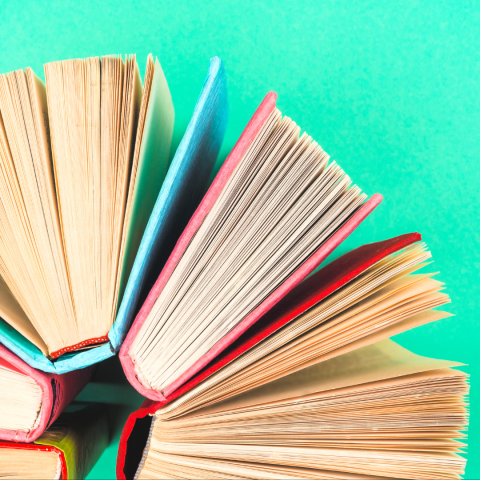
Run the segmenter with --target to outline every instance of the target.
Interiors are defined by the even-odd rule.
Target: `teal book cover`
[[[429,270],[441,272],[434,278],[444,283],[452,303],[444,308],[454,315],[395,336],[394,341],[418,355],[457,361],[471,378],[466,479],[480,478],[480,421],[477,413],[480,403],[478,346],[480,282],[479,277],[478,186],[479,180],[480,97],[478,92],[480,4],[469,0],[388,2],[341,0],[336,2],[247,0],[241,3],[216,0],[208,2],[123,1],[87,1],[15,2],[7,0],[1,4],[0,33],[2,41],[1,74],[29,66],[44,80],[43,65],[53,61],[121,53],[135,53],[143,82],[148,53],[157,55],[166,78],[176,113],[168,162],[171,167],[182,152],[185,137],[208,73],[210,59],[217,56],[222,60],[228,93],[228,124],[209,180],[215,176],[266,93],[272,90],[278,94],[278,108],[301,126],[328,152],[369,195],[380,191],[385,200],[327,261],[338,257],[358,246],[418,230],[431,250],[434,262]],[[114,479],[120,435],[129,415],[140,407],[144,399],[126,380],[118,359],[107,344],[92,382],[80,394],[79,401],[105,403],[111,441],[86,478]],[[5,334],[28,356],[43,355],[18,339],[18,332],[5,328]],[[137,240],[147,248],[148,240]]]

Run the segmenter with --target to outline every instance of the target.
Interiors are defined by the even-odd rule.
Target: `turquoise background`
[[[187,124],[207,71],[210,56],[219,55],[226,65],[230,103],[230,121],[219,161],[223,161],[260,101],[270,89],[278,92],[278,107],[316,139],[368,194],[379,192],[386,197],[382,205],[341,248],[339,254],[358,245],[417,230],[432,249],[435,262],[432,268],[439,270],[454,303],[448,309],[457,316],[405,333],[397,340],[417,353],[461,361],[469,365],[472,410],[466,478],[480,478],[480,425],[477,413],[480,400],[478,349],[479,260],[479,81],[479,2],[459,0],[360,1],[221,1],[196,2],[176,1],[54,1],[0,1],[0,73],[30,66],[43,78],[42,64],[54,60],[115,53],[136,53],[143,76],[147,53],[158,54],[170,86],[176,110],[174,141],[176,147]],[[109,416],[112,426],[112,442],[88,478],[114,478],[117,443],[126,415],[141,403],[141,397],[127,384],[116,357],[101,364],[94,382],[81,395],[82,399],[110,402]]]

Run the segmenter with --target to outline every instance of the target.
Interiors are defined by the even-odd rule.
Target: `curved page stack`
[[[212,57],[208,74],[189,125],[174,158],[170,163],[170,149],[174,120],[174,110],[167,83],[159,62],[149,55],[143,87],[135,57],[104,56],[55,62],[45,65],[45,85],[30,68],[0,75],[0,274],[0,341],[33,367],[47,372],[62,373],[87,366],[113,355],[118,350],[138,308],[141,297],[151,275],[157,275],[204,193],[224,135],[228,112],[225,73],[220,59]]]
[[[117,462],[117,478],[254,478],[370,479],[397,478],[430,480],[439,479],[459,479],[464,472],[466,459],[462,456],[468,417],[467,404],[468,378],[456,362],[420,357],[399,346],[388,338],[412,328],[448,317],[448,313],[436,309],[450,301],[441,283],[433,278],[434,273],[422,271],[432,256],[417,232],[360,247],[338,258],[299,284],[204,368],[181,387],[161,400],[147,400],[128,420],[122,433]]]
[[[60,375],[42,372],[33,368],[6,348],[0,344],[0,440],[6,440],[16,442],[33,442],[52,424],[89,381],[93,372],[93,366]]]
[[[139,392],[150,399],[163,400],[171,395],[226,349],[282,298],[312,272],[363,220],[382,201],[380,194],[367,198],[335,162],[329,163],[329,157],[316,142],[276,108],[276,95],[272,91],[264,99],[216,176],[208,191],[190,220],[138,314],[121,348],[120,358],[128,379]]]

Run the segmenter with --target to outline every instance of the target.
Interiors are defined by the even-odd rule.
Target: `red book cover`
[[[186,383],[170,395],[159,401],[147,399],[140,408],[130,415],[124,427],[120,440],[117,461],[117,479],[133,478],[141,458],[152,420],[149,415],[194,387],[237,357],[340,288],[355,278],[371,266],[391,254],[421,240],[420,233],[410,233],[382,241],[364,245],[349,252],[335,260],[305,280],[286,295],[256,323],[254,327],[248,330],[226,349],[205,368],[194,376]]]

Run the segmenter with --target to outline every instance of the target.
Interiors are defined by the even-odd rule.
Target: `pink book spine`
[[[32,442],[38,438],[56,419],[88,382],[93,372],[93,366],[80,370],[73,371],[65,374],[59,375],[47,373],[35,369],[22,360],[4,346],[0,344],[0,365],[17,372],[32,377],[41,388],[43,395],[39,421],[36,427],[28,432],[0,429],[0,440],[5,440],[15,442]]]

